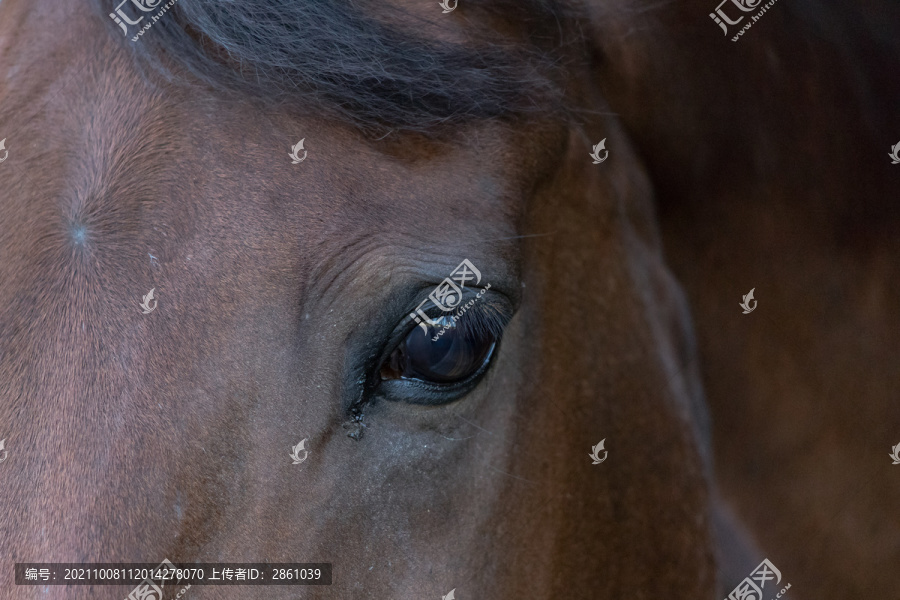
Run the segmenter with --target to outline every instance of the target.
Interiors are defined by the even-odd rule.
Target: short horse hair
[[[464,21],[472,30],[474,43],[465,45],[426,39],[409,28],[391,24],[384,14],[369,15],[350,0],[182,0],[169,9],[137,43],[135,53],[151,60],[161,51],[211,87],[253,95],[263,101],[289,105],[301,99],[371,132],[399,129],[427,133],[439,127],[479,119],[503,118],[537,112],[564,110],[561,76],[565,46],[563,23],[569,14],[554,0],[459,0],[458,10],[472,12]],[[507,18],[525,29],[522,40],[504,39],[483,24],[499,18]],[[422,0],[435,4],[436,19],[443,17],[437,0]],[[172,76],[159,59],[151,62]],[[107,19],[119,37],[122,32],[111,19]],[[401,10],[377,4],[379,11]]]

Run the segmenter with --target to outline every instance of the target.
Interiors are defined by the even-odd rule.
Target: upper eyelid
[[[476,303],[462,315],[456,324],[462,334],[475,333],[483,330],[499,338],[511,319],[515,311],[510,301],[503,296],[496,296],[492,297],[486,294],[479,294],[474,291],[486,292],[491,289],[489,284],[484,288],[467,288],[464,300],[471,300],[480,297],[480,301]],[[462,300],[454,310],[431,314],[425,312],[440,308],[432,303],[424,304],[430,299],[427,298],[417,306],[424,306],[423,312],[429,316],[429,325],[433,325],[432,319],[455,316],[464,304]],[[407,314],[399,326],[405,331],[411,331],[414,326],[418,326],[415,310]],[[499,297],[503,297],[506,301],[501,301]],[[470,318],[466,319],[467,314]]]
[[[492,335],[499,339],[514,315],[514,310],[509,302],[502,302],[494,298],[483,298],[481,302],[477,302],[470,310],[463,315],[458,324],[461,334],[473,334],[483,331]],[[471,314],[471,319],[464,318]]]
[[[463,300],[469,300],[483,292],[491,289],[490,283],[485,287],[466,287],[463,291],[463,298],[455,308],[445,311],[435,304],[431,298],[427,296],[418,303],[406,316],[404,320],[413,320],[418,310],[425,312],[435,309],[442,311],[438,314],[428,316],[449,316],[455,313],[459,307],[463,304]]]

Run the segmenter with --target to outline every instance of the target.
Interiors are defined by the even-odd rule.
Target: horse
[[[737,445],[754,426],[734,422],[776,410],[787,381],[758,358],[768,339],[801,310],[799,264],[785,264],[757,291],[761,310],[747,317],[736,311],[736,286],[767,274],[746,247],[727,265],[721,253],[770,232],[797,222],[818,197],[793,198],[801,183],[832,191],[816,218],[841,230],[859,263],[876,269],[857,316],[871,327],[888,321],[890,235],[862,238],[861,231],[892,232],[884,193],[897,175],[885,169],[863,183],[866,208],[848,211],[849,182],[835,175],[811,182],[835,156],[791,153],[823,138],[817,121],[797,125],[771,97],[757,107],[742,95],[769,78],[804,72],[815,91],[833,66],[869,55],[896,62],[881,31],[847,7],[846,27],[866,25],[852,44],[826,40],[790,65],[772,53],[842,27],[776,7],[747,33],[734,48],[719,38],[717,25],[695,36],[710,7],[698,2],[666,5],[466,0],[442,11],[438,2],[213,2],[200,0],[69,3],[2,1],[0,5],[0,135],[7,139],[0,215],[0,433],[9,456],[0,466],[0,546],[8,558],[0,582],[7,598],[123,598],[123,586],[15,585],[13,563],[332,563],[331,586],[191,586],[187,598],[721,598],[767,555],[794,584],[789,594],[837,598],[847,589],[887,590],[883,560],[856,567],[861,583],[815,584],[817,574],[841,558],[820,550],[818,564],[804,564],[803,540],[792,539],[794,511],[777,509],[784,496],[763,494],[769,480]],[[897,89],[873,68],[828,88],[835,112],[882,115]],[[763,290],[786,284],[780,315],[757,319],[756,341],[747,320],[766,312]],[[891,558],[888,533],[878,544],[857,539],[856,549]],[[891,413],[882,389],[873,385],[871,419]],[[762,458],[789,460],[785,448],[761,436]],[[742,172],[741,149],[753,141],[754,162]],[[802,356],[802,338],[785,342],[785,356]],[[813,519],[801,529],[824,537],[828,524]],[[840,139],[860,151],[869,130]],[[797,134],[789,143],[771,137],[778,126]],[[597,163],[589,151],[603,139],[608,153]],[[855,505],[888,509],[870,493]],[[874,378],[890,381],[886,352]],[[771,194],[763,209],[750,209],[762,189]],[[715,120],[745,115],[726,131]],[[878,348],[888,350],[897,339],[886,333]],[[847,96],[854,80],[870,86]],[[852,359],[836,372],[849,378]]]

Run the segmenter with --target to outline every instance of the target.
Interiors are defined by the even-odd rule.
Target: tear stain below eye
[[[365,380],[363,379],[356,382],[360,388],[360,393],[357,399],[352,403],[347,411],[349,419],[342,424],[342,429],[348,430],[347,436],[358,442],[362,437],[366,426],[363,422],[364,415],[362,408],[366,401],[366,394],[364,390]]]
[[[356,441],[359,441],[363,435],[366,426],[362,421],[364,416],[358,404],[350,408],[350,419],[342,424],[342,428],[348,431],[347,436]]]

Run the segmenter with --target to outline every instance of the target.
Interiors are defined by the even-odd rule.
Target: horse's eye
[[[434,320],[434,326],[429,326],[427,335],[421,327],[415,327],[397,347],[381,367],[381,380],[400,379],[413,379],[435,384],[447,385],[465,381],[480,371],[489,362],[498,339],[488,330],[474,331],[457,327],[447,316]]]

